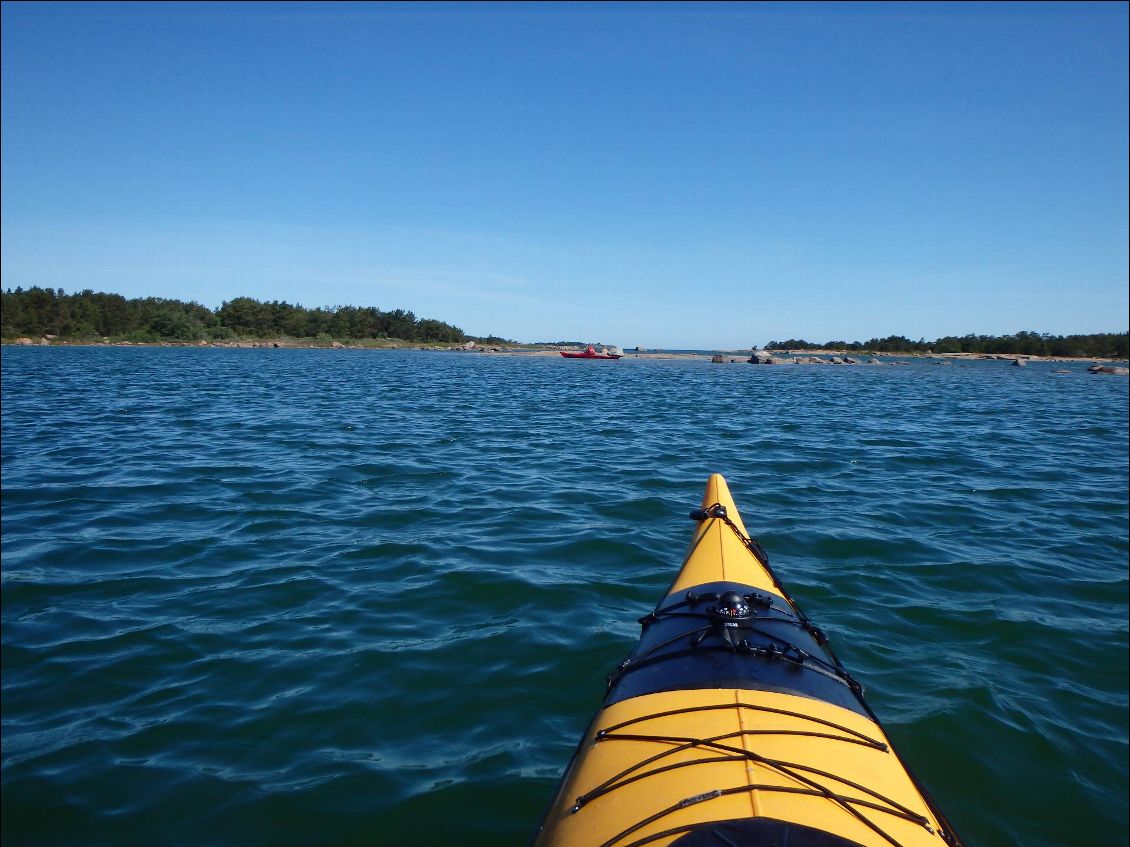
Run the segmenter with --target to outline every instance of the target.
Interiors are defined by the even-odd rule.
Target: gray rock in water
[[[1128,375],[1130,375],[1130,369],[1120,367],[1101,365],[1096,364],[1088,368],[1088,371],[1093,374]]]
[[[1025,359],[1017,358],[1012,361],[1013,366],[1021,366],[1019,367],[1027,366],[1027,362]]]
[[[830,364],[845,364],[844,360],[840,357],[836,356],[832,356],[830,360]]]
[[[871,365],[880,365],[883,363],[877,358],[873,357],[867,360],[866,364]]]
[[[851,357],[844,357],[844,363],[854,365],[860,364],[859,360]]]

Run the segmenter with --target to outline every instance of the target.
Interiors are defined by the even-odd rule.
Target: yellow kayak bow
[[[721,474],[709,478],[701,507],[690,515],[699,521],[680,572],[655,610],[643,618],[639,645],[611,672],[605,701],[581,741],[532,843],[541,847],[639,847],[643,845],[771,847],[960,847],[961,840],[896,754],[854,680],[831,650],[823,633],[813,625],[779,583],[760,544],[749,536]]]

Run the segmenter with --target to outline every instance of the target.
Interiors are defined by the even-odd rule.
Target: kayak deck
[[[546,843],[606,845],[669,844],[701,824],[757,818],[799,823],[843,838],[850,844],[944,844],[936,834],[941,827],[899,763],[882,731],[867,718],[794,695],[721,689],[668,692],[625,701],[603,710],[582,744],[584,755],[547,818]]]
[[[710,477],[684,565],[656,610],[642,619],[643,634],[633,653],[612,671],[605,703],[583,738],[534,841],[539,845],[630,847],[637,845],[784,844],[800,847],[843,847],[847,845],[959,845],[959,840],[897,756],[854,681],[776,579],[760,546],[748,536],[723,477]],[[740,625],[728,622],[720,608],[739,595],[750,608]]]

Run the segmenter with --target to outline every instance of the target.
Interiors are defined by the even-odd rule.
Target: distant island
[[[283,301],[261,301],[248,297],[233,298],[214,311],[198,303],[154,297],[128,299],[120,295],[87,290],[74,294],[48,288],[8,289],[0,293],[0,336],[6,341],[20,336],[45,337],[71,341],[99,341],[140,343],[221,341],[290,338],[324,342],[386,339],[422,343],[465,343],[470,337],[459,328],[439,320],[417,318],[410,310],[347,306],[310,309]],[[502,338],[491,337],[476,339],[485,343],[506,343]]]
[[[463,345],[474,340],[477,344],[519,346],[516,342],[496,336],[470,336],[458,327],[440,320],[417,318],[410,310],[349,306],[310,309],[283,301],[262,301],[248,297],[235,297],[214,310],[198,303],[154,297],[128,299],[121,295],[86,290],[74,294],[43,287],[17,288],[0,292],[0,339],[8,343],[22,337],[68,342],[91,342],[144,344],[221,342],[286,339],[310,346],[351,345],[396,346],[400,344]],[[1074,358],[1126,359],[1130,355],[1127,332],[1060,336],[1028,332],[999,336],[975,335],[945,337],[930,341],[894,335],[862,342],[830,341],[815,344],[801,339],[768,342],[765,350],[825,350],[909,354],[973,353]],[[590,342],[562,341],[531,346],[583,346]]]
[[[999,336],[980,335],[948,336],[929,341],[922,339],[913,341],[906,337],[893,335],[883,338],[872,338],[865,342],[849,342],[834,340],[818,344],[796,339],[769,342],[764,349],[775,351],[805,351],[818,350],[853,351],[877,353],[902,353],[941,354],[946,353],[997,354],[1065,358],[1095,358],[1126,359],[1128,355],[1128,332],[1059,336],[1023,331],[1014,334]]]

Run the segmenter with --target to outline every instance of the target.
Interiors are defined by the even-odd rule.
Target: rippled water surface
[[[605,674],[635,643],[638,617],[657,602],[681,559],[707,475],[724,473],[745,519],[797,600],[828,633],[901,751],[970,845],[1125,845],[1127,838],[1127,378],[1088,375],[1082,365],[918,364],[907,367],[762,367],[675,360],[602,362],[413,351],[4,348],[2,359],[2,839],[4,844],[524,844],[603,692]]]

